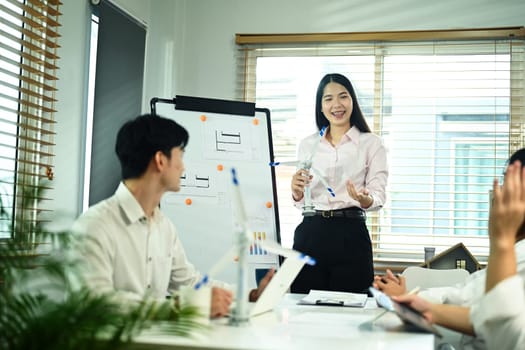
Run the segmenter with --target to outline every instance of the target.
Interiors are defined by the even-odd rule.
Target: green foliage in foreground
[[[156,321],[163,321],[163,330],[174,335],[186,336],[203,327],[196,322],[197,310],[192,307],[180,307],[170,300],[163,302],[147,299],[134,303],[120,301],[117,293],[98,294],[89,290],[81,277],[76,247],[82,244],[79,238],[67,232],[55,233],[46,232],[38,225],[29,226],[20,224],[14,226],[13,239],[0,242],[0,349],[6,350],[55,349],[116,349],[124,347],[139,333]]]

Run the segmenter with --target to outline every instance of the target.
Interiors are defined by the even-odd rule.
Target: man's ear
[[[160,171],[166,164],[167,158],[161,151],[157,151],[152,159],[152,162],[156,169]]]

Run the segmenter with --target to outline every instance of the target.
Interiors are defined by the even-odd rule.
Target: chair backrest
[[[437,287],[451,286],[455,284],[464,282],[469,275],[468,271],[464,269],[432,269],[415,266],[410,266],[405,269],[402,274],[406,279],[406,284],[407,290],[411,290],[416,287],[426,288]]]

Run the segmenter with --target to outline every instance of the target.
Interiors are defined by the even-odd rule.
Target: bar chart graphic
[[[266,232],[255,232],[254,230],[253,235],[253,242],[250,246],[250,248],[249,255],[254,256],[268,255],[269,253],[265,250],[261,248],[260,244],[257,243],[262,242],[266,240]]]

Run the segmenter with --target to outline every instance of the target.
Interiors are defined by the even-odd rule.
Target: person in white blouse
[[[317,89],[315,113],[317,127],[320,131],[327,126],[321,140],[318,132],[301,140],[298,150],[298,159],[308,159],[315,144],[317,148],[312,160],[312,165],[320,174],[316,175],[306,169],[298,169],[292,178],[291,187],[294,204],[298,208],[302,207],[305,201],[304,190],[309,187],[315,211],[313,216],[305,216],[295,231],[293,248],[314,257],[318,263],[314,266],[305,266],[291,286],[291,291],[297,293],[308,293],[310,289],[331,290],[353,292],[366,292],[373,279],[373,263],[371,241],[366,224],[366,211],[381,209],[385,201],[385,191],[388,175],[387,152],[381,138],[371,132],[362,113],[352,83],[342,74],[328,74],[321,79]],[[320,177],[324,179],[332,189],[334,196],[330,194]]]
[[[115,149],[121,166],[122,180],[113,196],[92,206],[76,220],[72,231],[86,235],[87,238],[82,257],[86,264],[86,279],[92,289],[99,292],[115,291],[124,299],[140,299],[146,296],[154,298],[163,299],[183,285],[195,285],[203,277],[188,260],[174,224],[159,210],[160,198],[166,191],[180,191],[180,178],[184,170],[183,154],[189,138],[187,131],[173,120],[153,115],[143,115],[125,123],[118,132]],[[232,300],[232,294],[227,285],[218,281],[213,281],[210,316],[217,317],[227,314]],[[260,283],[260,288],[250,292],[250,298],[255,301],[274,274],[271,270]]]
[[[473,335],[484,341],[476,343],[476,349],[502,350],[521,349],[525,343],[525,285],[523,277],[517,274],[516,253],[514,245],[517,235],[523,234],[525,230],[525,166],[518,160],[511,163],[506,170],[504,184],[500,187],[497,180],[494,180],[493,191],[493,201],[491,206],[489,222],[490,252],[486,275],[485,294],[469,307],[455,305],[435,304],[415,295],[392,296],[394,300],[405,303],[424,314],[427,319],[435,323],[469,335]]]
[[[473,273],[464,282],[452,286],[423,289],[417,294],[429,302],[455,305],[468,306],[478,303],[485,293],[486,276],[488,269],[484,269]],[[387,269],[387,273],[383,276],[375,276],[374,281],[374,287],[381,290],[388,295],[393,296],[407,293],[405,277],[401,276],[397,276]],[[525,227],[521,227],[515,236],[514,249],[514,254],[516,258],[516,266],[517,274],[525,279]],[[484,341],[479,337],[464,336],[460,341],[464,349],[474,349],[479,347],[476,343]],[[525,165],[525,148],[522,148],[512,154],[507,163],[512,164],[518,161]]]
[[[471,307],[470,316],[476,334],[481,334],[485,340],[488,349],[507,350],[525,348],[525,285],[523,276],[517,273],[516,260],[516,254],[513,244],[516,231],[525,232],[525,168],[519,160],[507,168],[504,185],[500,188],[496,179],[493,188],[493,199],[489,231],[490,237],[490,253],[487,267],[486,292],[482,299]]]

